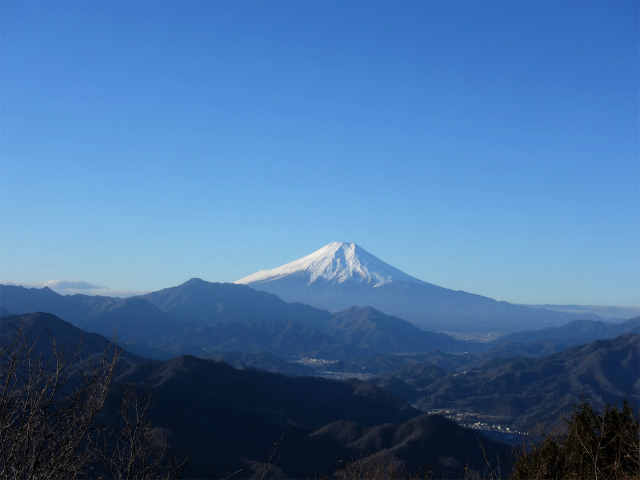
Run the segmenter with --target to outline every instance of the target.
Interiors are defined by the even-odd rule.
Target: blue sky
[[[286,1],[246,2],[166,1],[24,2],[8,0],[0,4],[1,49],[0,280],[29,283],[55,279],[80,280],[115,290],[154,290],[182,283],[193,276],[223,283],[300,258],[333,241],[353,241],[385,261],[427,282],[512,302],[640,306],[639,2],[568,2]]]

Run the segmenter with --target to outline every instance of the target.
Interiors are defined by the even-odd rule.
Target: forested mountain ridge
[[[640,334],[625,334],[611,339],[597,340],[588,344],[571,347],[563,351],[537,359],[520,357],[499,359],[489,358],[469,364],[472,369],[445,373],[429,362],[409,365],[391,374],[415,390],[406,390],[405,398],[414,401],[416,406],[424,410],[445,409],[493,417],[503,423],[519,430],[527,430],[541,424],[551,427],[558,421],[561,415],[567,415],[573,406],[586,399],[596,408],[601,408],[608,403],[621,404],[626,398],[637,408],[640,404]],[[372,381],[377,384],[391,383],[389,378]]]
[[[81,295],[61,296],[48,289],[27,289],[23,287],[0,285],[0,302],[3,308],[14,313],[41,311],[53,313],[87,330],[109,336],[116,330],[118,334],[129,341],[129,349],[141,355],[161,359],[167,359],[180,354],[205,354],[212,351],[245,350],[249,351],[268,350],[280,355],[301,355],[304,348],[309,353],[326,355],[330,358],[351,358],[355,356],[370,356],[382,353],[403,353],[443,349],[457,351],[485,347],[462,342],[445,335],[422,331],[407,321],[386,315],[371,308],[351,308],[343,312],[334,313],[297,303],[288,303],[272,294],[256,291],[243,285],[210,283],[197,279],[191,279],[183,284],[139,297],[120,299],[105,297],[89,297]]]
[[[422,414],[400,399],[378,388],[359,381],[338,382],[316,377],[295,378],[253,370],[237,370],[224,363],[187,356],[180,356],[167,361],[152,361],[130,356],[114,370],[112,393],[94,419],[100,424],[118,418],[119,392],[127,386],[139,399],[150,393],[155,401],[145,415],[151,425],[170,426],[170,440],[182,450],[190,452],[191,462],[181,475],[186,478],[203,478],[223,474],[231,467],[242,478],[254,477],[263,466],[264,452],[275,444],[280,450],[274,472],[280,477],[297,478],[313,475],[334,475],[346,462],[375,455],[392,455],[398,465],[413,469],[427,461],[440,476],[460,477],[467,466],[481,473],[486,467],[482,451],[508,458],[511,450],[506,445],[490,440],[445,419]],[[39,330],[61,337],[55,340],[59,346],[69,345],[84,336],[86,341],[80,357],[102,355],[108,340],[95,334],[84,334],[77,328],[49,314],[29,314],[4,319],[2,345],[11,344],[11,326],[24,317],[25,337],[35,336],[39,344],[55,337],[37,335]],[[50,353],[40,344],[34,354],[41,352],[45,361]],[[347,436],[337,425],[350,425],[351,433]]]

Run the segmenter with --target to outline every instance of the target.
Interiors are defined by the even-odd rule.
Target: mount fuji
[[[374,256],[354,243],[333,242],[307,256],[271,270],[261,271],[236,281],[235,284],[255,284],[269,282],[291,276],[303,277],[308,285],[324,281],[334,284],[354,283],[373,288],[396,281],[408,283],[421,284],[425,283],[397,269]]]
[[[407,274],[381,260],[354,243],[333,242],[307,256],[270,270],[262,270],[233,282],[247,285],[255,289],[275,294],[289,302],[299,302],[334,311],[344,310],[352,306],[370,306],[388,314],[408,320],[421,327],[432,330],[459,331],[482,331],[536,329],[560,325],[579,318],[597,318],[593,315],[581,316],[548,310],[517,305],[462,291],[455,291],[425,282]]]

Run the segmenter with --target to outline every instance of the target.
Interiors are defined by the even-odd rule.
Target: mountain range
[[[421,378],[420,382],[462,371],[484,371],[499,367],[518,357],[525,357],[531,359],[540,359],[554,353],[558,353],[570,347],[588,344],[594,341],[608,339],[627,334],[640,335],[640,316],[618,324],[601,322],[589,320],[572,322],[564,326],[535,331],[526,331],[504,336],[484,344],[484,350],[473,352],[469,349],[464,353],[453,353],[438,351],[399,355],[383,354],[371,357],[353,358],[315,367],[320,372],[328,371],[355,372],[376,376],[395,375],[398,370],[405,368],[411,368],[416,365],[424,365],[425,371],[420,368],[413,372]],[[246,360],[255,362],[256,359]]]
[[[258,291],[243,285],[210,283],[199,279],[192,279],[179,286],[168,288],[139,297],[120,299],[79,295],[61,296],[46,288],[36,289],[0,284],[0,306],[10,313],[43,311],[53,313],[81,328],[110,337],[116,332],[134,353],[152,358],[167,359],[180,354],[204,355],[208,352],[235,351],[256,352],[264,349],[285,357],[307,355],[330,359],[344,359],[373,356],[382,353],[405,353],[430,350],[463,351],[475,345],[457,340],[444,334],[424,331],[402,319],[384,314],[370,307],[349,309],[334,313],[298,303],[288,303],[272,294]]]
[[[511,304],[464,292],[450,290],[418,280],[389,265],[354,244],[333,243],[308,256],[272,270],[262,271],[231,284],[212,283],[195,278],[177,286],[130,298],[58,294],[50,290],[0,284],[0,338],[5,345],[19,323],[40,343],[35,353],[48,356],[47,341],[73,346],[82,341],[81,357],[100,356],[114,335],[124,347],[116,369],[115,388],[130,384],[137,392],[154,394],[157,403],[150,412],[155,424],[170,424],[179,447],[191,451],[193,462],[184,476],[200,478],[241,469],[244,477],[258,474],[265,449],[284,447],[285,453],[273,474],[281,478],[346,476],[339,469],[351,459],[376,462],[389,457],[397,468],[437,476],[462,477],[467,465],[482,477],[488,455],[508,459],[511,449],[430,411],[445,411],[454,418],[481,419],[518,429],[549,428],[583,399],[597,408],[626,400],[640,407],[640,316],[621,323],[606,323],[594,315],[565,313]],[[509,331],[493,341],[465,341],[440,332]],[[106,422],[114,416],[117,407],[112,398],[100,414]],[[419,470],[428,464],[431,471]]]
[[[558,426],[560,416],[568,412],[584,398],[595,408],[600,410],[608,403],[621,405],[626,398],[637,409],[640,405],[640,336],[636,334],[625,334],[610,339],[594,341],[585,345],[580,345],[537,359],[519,357],[486,362],[470,370],[465,370],[453,375],[441,376],[428,383],[418,384],[410,376],[418,366],[396,372],[399,378],[416,385],[420,397],[414,404],[425,410],[439,409],[443,408],[494,416],[518,429],[531,429],[537,425]]]
[[[209,476],[212,470],[224,468],[225,459],[234,458],[250,472],[260,464],[257,453],[287,431],[289,459],[281,464],[281,476],[334,473],[338,458],[373,458],[385,451],[408,469],[421,466],[420,451],[440,452],[430,460],[440,474],[459,475],[464,462],[454,447],[458,441],[466,460],[482,461],[474,434],[439,416],[424,415],[422,411],[445,410],[497,421],[515,428],[530,428],[539,423],[550,425],[584,397],[597,407],[607,402],[619,403],[626,398],[637,407],[640,372],[640,317],[618,324],[589,320],[574,321],[558,327],[512,333],[489,343],[459,341],[441,333],[424,331],[409,322],[371,307],[351,307],[336,313],[299,303],[288,303],[270,293],[235,284],[216,284],[193,278],[181,285],[126,299],[78,295],[62,296],[49,290],[0,285],[0,309],[21,314],[2,318],[0,332],[4,339],[14,325],[24,319],[38,338],[51,335],[73,345],[85,330],[86,353],[102,352],[107,338],[117,334],[133,355],[126,353],[118,367],[118,381],[157,395],[158,405],[153,414],[158,424],[170,419],[180,444],[193,452],[196,459],[188,476]],[[317,376],[368,378],[369,385],[352,379],[340,384]],[[76,327],[48,313],[23,314],[37,309],[66,316]],[[508,449],[497,444],[486,444],[505,455]],[[316,363],[291,360],[309,357]],[[257,370],[286,373],[289,377]],[[163,361],[140,359],[146,355]]]
[[[299,302],[332,311],[341,311],[353,306],[370,306],[389,315],[393,315],[409,321],[424,329],[439,331],[465,331],[469,332],[504,331],[512,332],[527,329],[536,329],[560,325],[576,319],[601,319],[592,313],[576,314],[517,305],[462,291],[457,291],[437,286],[415,278],[384,262],[354,243],[333,242],[307,256],[270,270],[259,271],[234,282],[272,293],[289,302]]]
[[[481,476],[486,467],[485,456],[508,459],[511,449],[506,445],[489,439],[439,416],[426,415],[378,387],[355,380],[341,382],[315,377],[290,377],[250,369],[238,370],[224,363],[183,355],[164,361],[148,361],[124,352],[116,370],[112,395],[99,415],[99,422],[112,422],[119,403],[117,392],[125,385],[131,386],[139,395],[151,393],[155,401],[148,415],[152,425],[170,426],[172,443],[182,451],[190,451],[191,463],[181,476],[188,478],[216,478],[228,471],[239,471],[238,478],[254,478],[265,460],[264,452],[276,446],[279,450],[274,475],[279,478],[333,477],[348,461],[373,459],[381,455],[394,455],[397,466],[416,472],[423,465],[429,465],[438,477],[460,478],[468,466]],[[51,314],[35,313],[0,318],[0,330],[3,343],[7,343],[21,321],[25,324],[29,338],[37,342],[36,354],[48,355],[47,342],[53,337],[58,345],[74,346],[82,341],[83,347],[80,358],[102,354],[109,340],[96,334],[87,334]]]
[[[520,356],[538,358],[561,351],[573,346],[590,343],[596,340],[603,340],[626,334],[640,334],[640,317],[636,317],[620,323],[613,323],[589,320],[576,320],[560,327],[555,327],[534,331],[524,331],[505,335],[491,342],[490,347],[484,354],[488,355],[506,357],[516,357]]]
[[[233,466],[253,475],[260,464],[263,449],[284,437],[285,458],[279,464],[278,474],[286,478],[329,475],[340,466],[339,459],[374,459],[382,455],[393,456],[398,468],[417,469],[427,461],[439,474],[457,478],[466,462],[480,472],[484,467],[482,449],[508,457],[509,449],[441,417],[423,414],[420,410],[463,412],[463,416],[528,430],[538,425],[550,428],[583,398],[597,409],[608,403],[640,405],[640,335],[631,333],[572,347],[541,358],[512,358],[473,354],[456,355],[439,352],[420,354],[360,358],[361,365],[391,372],[363,383],[354,379],[342,383],[309,376],[310,370],[289,364],[291,377],[246,368],[241,371],[222,362],[182,355],[165,361],[149,361],[123,351],[117,370],[116,385],[132,385],[139,393],[151,392],[157,400],[151,414],[155,424],[171,424],[175,443],[192,453],[193,462],[186,476],[200,478]],[[0,320],[0,336],[4,344],[21,321],[39,343],[38,352],[48,356],[46,345],[51,337],[60,345],[75,345],[82,341],[81,356],[101,355],[109,341],[98,334],[89,334],[50,314],[40,313],[5,317]],[[253,355],[229,352],[225,356],[245,368],[248,361],[282,362],[264,353]],[[602,336],[619,326],[598,324],[580,328]],[[624,328],[637,330],[640,319],[631,319]],[[116,405],[108,404],[103,415],[107,419]],[[559,339],[562,328],[545,333]],[[415,410],[400,398],[421,409]],[[333,369],[349,366],[332,364]],[[354,371],[363,368],[354,363]],[[455,366],[451,356],[460,362]]]
[[[275,295],[237,284],[219,284],[192,278],[183,284],[140,296],[123,299],[99,296],[73,295],[62,296],[45,287],[40,289],[0,284],[0,308],[8,314],[40,311],[53,313],[81,328],[110,337],[116,332],[132,352],[149,358],[166,359],[182,354],[214,357],[223,352],[242,352],[246,355],[269,351],[283,359],[295,356],[308,356],[355,363],[368,370],[362,363],[364,359],[377,357],[382,354],[415,354],[438,350],[442,352],[479,352],[490,349],[494,356],[541,356],[559,351],[570,346],[627,332],[635,332],[633,324],[612,324],[591,320],[574,321],[562,326],[510,334],[490,343],[464,342],[443,334],[421,330],[409,322],[371,307],[352,307],[334,313],[299,303],[287,303]],[[350,264],[351,274],[342,276],[343,282],[350,282],[354,271],[364,281],[394,283],[389,274],[395,274],[393,269],[387,270],[387,277],[380,272],[380,265],[371,260],[365,265]],[[324,255],[326,274],[339,276],[339,268],[329,268]],[[350,246],[353,255],[346,257],[355,262],[358,246]],[[260,364],[265,365],[263,356]]]

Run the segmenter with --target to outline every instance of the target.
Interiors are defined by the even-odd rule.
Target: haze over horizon
[[[177,285],[195,276],[211,282],[228,282],[302,258],[334,240],[353,242],[407,274],[433,284],[514,303],[640,306],[640,55],[638,2],[21,2],[0,2],[0,121],[0,282],[52,286],[87,292],[140,293]]]
[[[317,304],[319,297],[310,302],[299,298],[287,298],[290,293],[274,291],[269,287],[265,288],[259,284],[286,277],[300,277],[302,284],[309,281],[308,285],[319,283],[340,284],[347,281],[359,283],[375,289],[389,283],[411,283],[424,284],[422,280],[410,276],[379,259],[352,242],[333,242],[306,256],[271,270],[260,270],[251,275],[230,283],[246,285],[258,290],[270,291],[289,302],[299,302],[330,310],[336,309]],[[60,295],[73,295],[77,294],[119,297],[125,298],[150,293],[146,291],[120,291],[84,281],[74,280],[53,280],[42,282],[0,282],[4,284],[23,286],[29,288],[49,288]],[[538,306],[564,312],[597,314],[603,318],[630,318],[640,315],[640,307],[633,306],[589,305],[566,304],[562,305],[540,304]],[[388,313],[392,313],[387,306],[372,305]],[[395,313],[399,318],[408,319],[407,314]],[[357,302],[353,299],[355,303],[369,306],[368,302]],[[192,278],[184,284],[190,283],[196,278]],[[306,275],[310,278],[302,280]],[[173,285],[165,288],[177,287]]]

